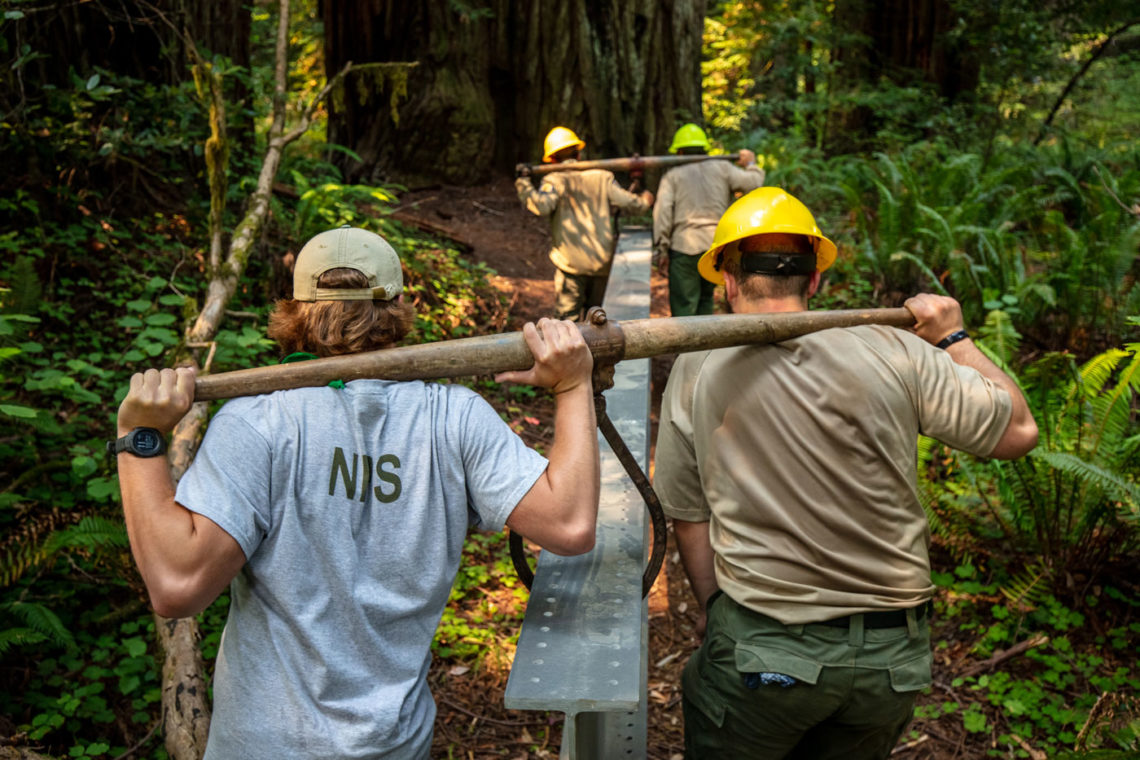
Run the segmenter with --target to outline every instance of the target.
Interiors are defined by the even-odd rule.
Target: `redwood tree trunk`
[[[979,70],[974,58],[962,44],[953,42],[949,36],[958,18],[950,0],[839,0],[835,7],[834,22],[838,38],[844,41],[833,50],[833,60],[840,64],[832,86],[837,101],[842,103],[844,92],[874,90],[883,78],[900,86],[931,84],[944,99],[953,100],[974,92],[979,82]],[[835,152],[867,147],[863,141],[875,132],[874,114],[869,107],[840,105],[830,120],[829,145]]]
[[[69,85],[69,70],[73,69],[81,76],[89,76],[95,66],[158,84],[171,84],[190,79],[189,63],[180,34],[186,31],[203,51],[227,56],[239,67],[248,68],[250,61],[250,14],[246,3],[239,0],[213,0],[206,4],[187,0],[97,0],[77,3],[70,0],[50,0],[15,22],[6,23],[5,34],[11,34],[10,43],[29,44],[33,50],[48,54],[28,63],[24,78],[39,84]]]
[[[338,158],[349,180],[476,183],[521,161],[537,161],[545,133],[556,124],[571,127],[586,141],[588,156],[599,157],[663,151],[679,121],[700,120],[700,60],[705,0],[474,0],[463,9],[448,0],[326,0],[323,7],[326,38],[326,66],[330,76],[346,62],[416,61],[419,65],[409,71],[406,96],[397,101],[394,120],[390,111],[393,80],[365,71],[356,74],[330,106],[328,140],[353,149],[362,159]]]

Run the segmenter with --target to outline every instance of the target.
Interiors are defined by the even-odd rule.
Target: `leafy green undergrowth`
[[[474,665],[498,668],[508,667],[521,624],[528,592],[516,575],[509,553],[507,533],[470,533],[465,543],[462,562],[431,648],[437,656]]]
[[[53,752],[72,758],[118,757],[135,744],[151,743],[147,757],[166,757],[154,739],[161,699],[161,669],[156,659],[154,617],[141,601],[116,592],[110,599],[92,583],[81,583],[68,596],[80,604],[55,604],[61,615],[41,610],[40,614],[54,619],[65,639],[46,639],[52,645],[24,648],[28,654],[37,653],[23,671],[20,689],[0,689],[0,713],[16,723],[8,733],[22,734],[34,746],[51,747]]]
[[[917,740],[928,730],[948,736],[962,735],[967,757],[1031,757],[1030,748],[1052,757],[1068,752],[1084,754],[1093,750],[1140,752],[1140,716],[1134,696],[1140,691],[1140,621],[1136,621],[1140,598],[1111,587],[1098,588],[1086,601],[1087,614],[1068,608],[1051,596],[1034,605],[1012,602],[1002,592],[1003,583],[984,578],[980,568],[963,563],[950,572],[935,572],[934,579],[940,589],[932,633],[935,662],[935,684],[921,695],[908,739]],[[1116,711],[1100,709],[1106,703],[1120,706]]]
[[[21,736],[54,756],[116,757],[145,738],[158,721],[161,658],[154,651],[153,621],[128,551],[115,470],[102,448],[114,430],[114,414],[132,372],[166,365],[185,347],[183,335],[205,293],[204,247],[190,232],[196,225],[182,217],[157,215],[132,221],[92,217],[72,228],[47,225],[28,231],[21,253],[0,266],[0,415],[6,430],[0,444],[7,479],[0,487],[0,725],[4,736]],[[507,317],[503,297],[488,284],[489,270],[464,258],[460,251],[386,220],[384,206],[356,207],[362,192],[353,186],[345,194],[329,188],[306,210],[325,224],[319,202],[356,210],[343,221],[379,231],[402,253],[409,296],[420,311],[413,343],[499,330]],[[473,538],[444,627],[448,656],[473,661],[510,647],[499,631],[517,630],[514,575],[509,563],[482,573],[499,539]],[[275,363],[278,350],[265,336],[267,315],[278,293],[271,256],[252,259],[239,285],[232,312],[211,346],[196,346],[215,372]],[[229,604],[224,595],[200,617],[203,654],[211,671]],[[164,757],[159,731],[134,752],[144,757]],[[274,228],[266,235],[286,251],[303,243]],[[478,598],[488,584],[502,589],[502,598]],[[89,254],[95,249],[103,255],[97,263]]]

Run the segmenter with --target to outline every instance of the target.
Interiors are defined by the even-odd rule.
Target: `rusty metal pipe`
[[[603,169],[616,172],[639,172],[652,169],[663,168],[710,160],[727,160],[736,161],[740,158],[738,153],[721,155],[674,155],[619,158],[530,165],[528,168],[532,176],[541,176],[549,173],[563,171],[582,171],[590,169]]]
[[[436,379],[489,374],[532,367],[534,359],[520,331],[403,347],[202,376],[197,379],[195,400],[202,401],[262,394],[278,390],[325,385],[334,380],[373,378],[397,380]],[[753,314],[738,314],[614,321],[602,325],[582,324],[578,326],[598,365],[661,355],[706,350],[739,345],[778,342],[823,329],[871,324],[907,327],[914,324],[913,315],[905,308]]]

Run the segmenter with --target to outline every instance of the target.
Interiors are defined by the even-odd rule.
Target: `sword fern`
[[[1041,443],[1026,457],[1012,461],[984,461],[957,453],[952,474],[959,485],[948,483],[936,493],[939,510],[970,513],[976,520],[975,529],[997,538],[1001,549],[993,555],[1003,558],[1012,576],[1003,592],[1012,599],[1032,601],[1038,593],[1062,591],[1059,585],[1079,578],[1083,585],[1071,587],[1078,594],[1102,580],[1104,574],[1140,549],[1140,486],[1137,482],[1140,436],[1136,434],[1137,393],[1140,389],[1140,343],[1103,352],[1077,367],[1068,355],[1047,354],[1023,373],[1027,397],[1041,429]],[[1018,337],[1004,318],[991,315],[983,345],[999,365],[1016,354]],[[963,521],[944,520],[953,526]]]

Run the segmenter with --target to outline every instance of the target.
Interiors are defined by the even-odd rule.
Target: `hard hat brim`
[[[584,141],[579,140],[568,142],[555,148],[554,148],[544,155],[542,159],[542,163],[552,163],[554,154],[571,147],[581,150],[584,149],[585,145]]]

